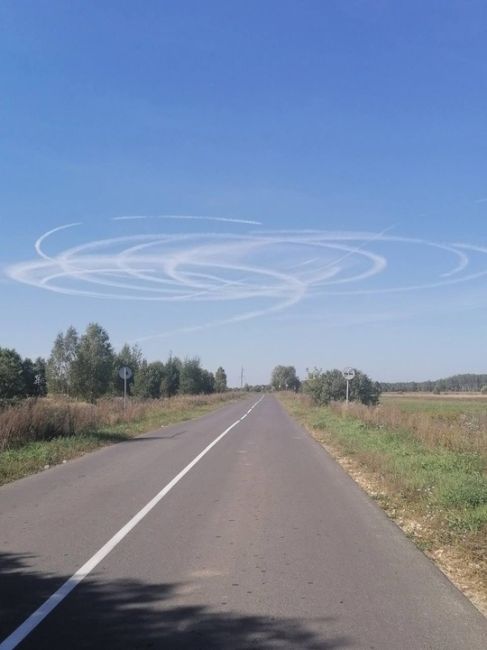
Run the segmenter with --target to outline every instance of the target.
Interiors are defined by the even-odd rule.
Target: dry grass
[[[439,393],[417,391],[415,392],[386,392],[382,393],[382,399],[396,399],[401,400],[403,399],[423,401],[428,400],[450,402],[454,400],[479,401],[483,401],[485,406],[487,406],[487,394],[480,392],[468,391],[456,392],[450,391]]]
[[[101,430],[110,429],[118,425],[150,420],[163,416],[166,421],[172,415],[235,398],[234,394],[229,393],[222,395],[198,396],[179,396],[168,399],[136,401],[130,400],[125,410],[121,399],[110,399],[100,400],[96,405],[59,398],[27,399],[17,405],[9,407],[0,412],[0,452],[9,449],[18,448],[30,442],[51,440],[55,438],[77,436]]]
[[[430,449],[434,449],[439,447],[456,452],[478,453],[487,459],[487,409],[478,412],[467,410],[463,411],[444,409],[441,402],[437,402],[436,409],[421,409],[421,401],[417,400],[419,407],[413,410],[403,408],[396,402],[388,403],[386,402],[374,407],[370,407],[356,403],[350,403],[348,407],[343,403],[336,403],[329,405],[332,411],[342,416],[347,415],[358,419],[370,426],[398,430],[404,430],[410,433],[419,441]]]
[[[96,405],[73,401],[47,398],[25,401],[15,406],[9,407],[0,412],[0,485],[71,459],[105,445],[123,441],[140,433],[156,429],[166,425],[198,417],[219,407],[224,403],[238,399],[245,394],[230,392],[205,396],[181,396],[160,400],[130,401],[124,411],[122,401],[117,399],[99,401]]]

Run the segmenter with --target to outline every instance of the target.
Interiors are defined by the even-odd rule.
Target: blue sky
[[[0,345],[15,348],[24,356],[48,355],[55,334],[73,323],[80,331],[93,319],[107,328],[115,345],[139,340],[148,359],[199,354],[206,368],[226,367],[231,383],[238,383],[242,364],[248,382],[266,382],[274,364],[293,364],[302,376],[306,367],[357,366],[378,380],[425,379],[461,372],[486,372],[487,328],[487,227],[487,5],[483,2],[288,1],[190,2],[73,2],[5,0],[0,6],[0,227],[1,300]],[[124,216],[179,216],[207,217],[207,219],[113,219]],[[41,258],[33,246],[44,233],[71,223],[81,224],[55,232],[41,242]]]

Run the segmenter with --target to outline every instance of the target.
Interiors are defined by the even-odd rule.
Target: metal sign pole
[[[356,373],[354,369],[350,367],[346,367],[342,372],[342,374],[346,381],[346,405],[348,408],[349,402],[349,385],[350,381],[354,378]]]
[[[125,411],[127,399],[127,382],[132,376],[132,370],[126,366],[122,366],[118,372],[120,378],[123,379],[124,384],[123,401],[123,408]]]

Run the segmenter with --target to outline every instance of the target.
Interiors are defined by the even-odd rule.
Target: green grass
[[[440,439],[436,446],[424,442],[418,435],[402,426],[395,428],[361,420],[357,415],[361,410],[355,410],[355,417],[334,407],[317,407],[301,396],[280,395],[280,399],[291,415],[308,428],[316,439],[327,445],[340,457],[352,460],[351,471],[391,517],[396,519],[419,548],[429,551],[462,589],[467,586],[468,592],[482,611],[487,612],[487,460],[485,453],[444,447]],[[478,403],[471,404],[446,402],[446,409],[440,402],[413,398],[413,404],[405,407],[421,412],[424,407],[433,427],[437,416],[458,417],[468,408],[479,409]]]
[[[13,481],[41,470],[46,466],[58,464],[105,445],[128,439],[129,435],[119,434],[112,434],[94,433],[70,437],[56,438],[49,441],[32,442],[18,449],[6,450],[0,453],[0,485]]]
[[[455,452],[442,448],[432,449],[425,446],[405,430],[389,430],[370,426],[352,417],[341,417],[325,407],[304,407],[298,403],[291,404],[285,401],[292,413],[312,429],[321,433],[328,441],[338,445],[347,456],[354,457],[374,471],[378,471],[396,488],[399,497],[412,503],[420,509],[435,513],[440,517],[453,521],[457,530],[478,530],[487,524],[487,480],[485,459],[480,454]]]
[[[25,476],[42,470],[47,466],[58,464],[107,445],[123,441],[142,433],[157,429],[163,426],[200,417],[205,414],[233,401],[227,398],[219,400],[215,398],[207,403],[198,404],[189,399],[187,404],[183,399],[174,400],[174,406],[150,412],[147,416],[131,422],[124,422],[100,430],[46,440],[30,442],[20,447],[5,450],[0,452],[0,485],[16,480]]]

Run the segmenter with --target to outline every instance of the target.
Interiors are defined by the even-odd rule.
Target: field
[[[449,393],[440,394],[414,392],[410,393],[383,393],[381,396],[381,403],[386,406],[395,406],[406,412],[420,412],[464,414],[477,414],[483,412],[487,412],[487,394],[477,393]]]
[[[379,408],[369,408],[356,404],[351,404],[347,414],[354,415],[371,425],[390,427],[394,429],[406,429],[425,445],[433,448],[442,447],[455,451],[479,453],[482,457],[487,457],[487,396],[478,394],[461,394],[441,395],[410,393],[402,394],[385,394],[381,396],[381,402]],[[332,405],[334,412],[341,411],[341,405]]]
[[[483,611],[487,611],[487,398],[482,395],[438,395],[410,393],[383,395],[379,407],[368,407],[358,404],[335,403],[325,407],[313,406],[305,396],[283,395],[281,399],[290,412],[307,427],[319,441],[333,453],[351,474],[422,549],[430,555],[452,579]]]

